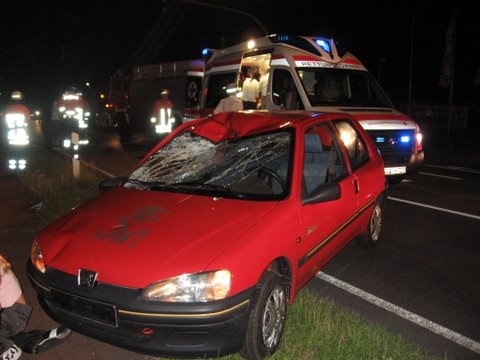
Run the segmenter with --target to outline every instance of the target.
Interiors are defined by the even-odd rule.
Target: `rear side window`
[[[327,124],[319,124],[308,128],[304,135],[304,151],[303,174],[303,194],[304,198],[313,193],[320,186],[327,183],[334,183],[340,181],[347,174],[342,157],[340,154],[338,145],[335,138],[333,129]]]
[[[339,133],[340,138],[344,145],[347,151],[351,166],[352,170],[358,169],[362,164],[366,163],[369,159],[369,155],[365,143],[363,139],[355,128],[350,121],[346,120],[341,120],[333,122],[335,125]]]

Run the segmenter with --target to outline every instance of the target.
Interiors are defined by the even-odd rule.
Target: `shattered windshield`
[[[284,198],[288,194],[290,179],[289,174],[292,140],[292,133],[288,131],[279,131],[241,138],[229,139],[225,141],[215,142],[190,132],[184,132],[156,152],[131,174],[125,186],[131,188],[205,194],[226,197],[264,200]]]
[[[385,94],[367,71],[350,70],[330,68],[305,68],[303,69],[298,69],[298,73],[312,106],[361,107],[386,107],[391,108],[392,104]]]

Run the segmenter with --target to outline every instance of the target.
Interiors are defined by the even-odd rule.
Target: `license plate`
[[[62,308],[67,311],[75,314],[83,318],[113,326],[117,326],[117,318],[115,306],[109,304],[89,299],[75,295],[56,289],[51,289],[51,294],[54,302],[58,304]]]
[[[405,174],[406,172],[406,166],[402,166],[398,167],[386,167],[384,170],[385,175],[390,175]]]

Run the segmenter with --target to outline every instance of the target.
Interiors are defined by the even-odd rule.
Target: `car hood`
[[[39,242],[46,266],[74,275],[81,269],[85,269],[97,272],[97,281],[121,286],[143,288],[155,281],[185,273],[199,272],[208,269],[209,264],[230,244],[274,207],[277,202],[252,201],[229,199],[179,193],[114,188],[73,210],[43,230],[39,237]]]

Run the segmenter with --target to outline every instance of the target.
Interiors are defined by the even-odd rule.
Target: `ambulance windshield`
[[[355,70],[350,70],[330,68],[299,68],[297,70],[312,107],[319,106],[358,107],[393,107],[390,101],[368,72]]]

